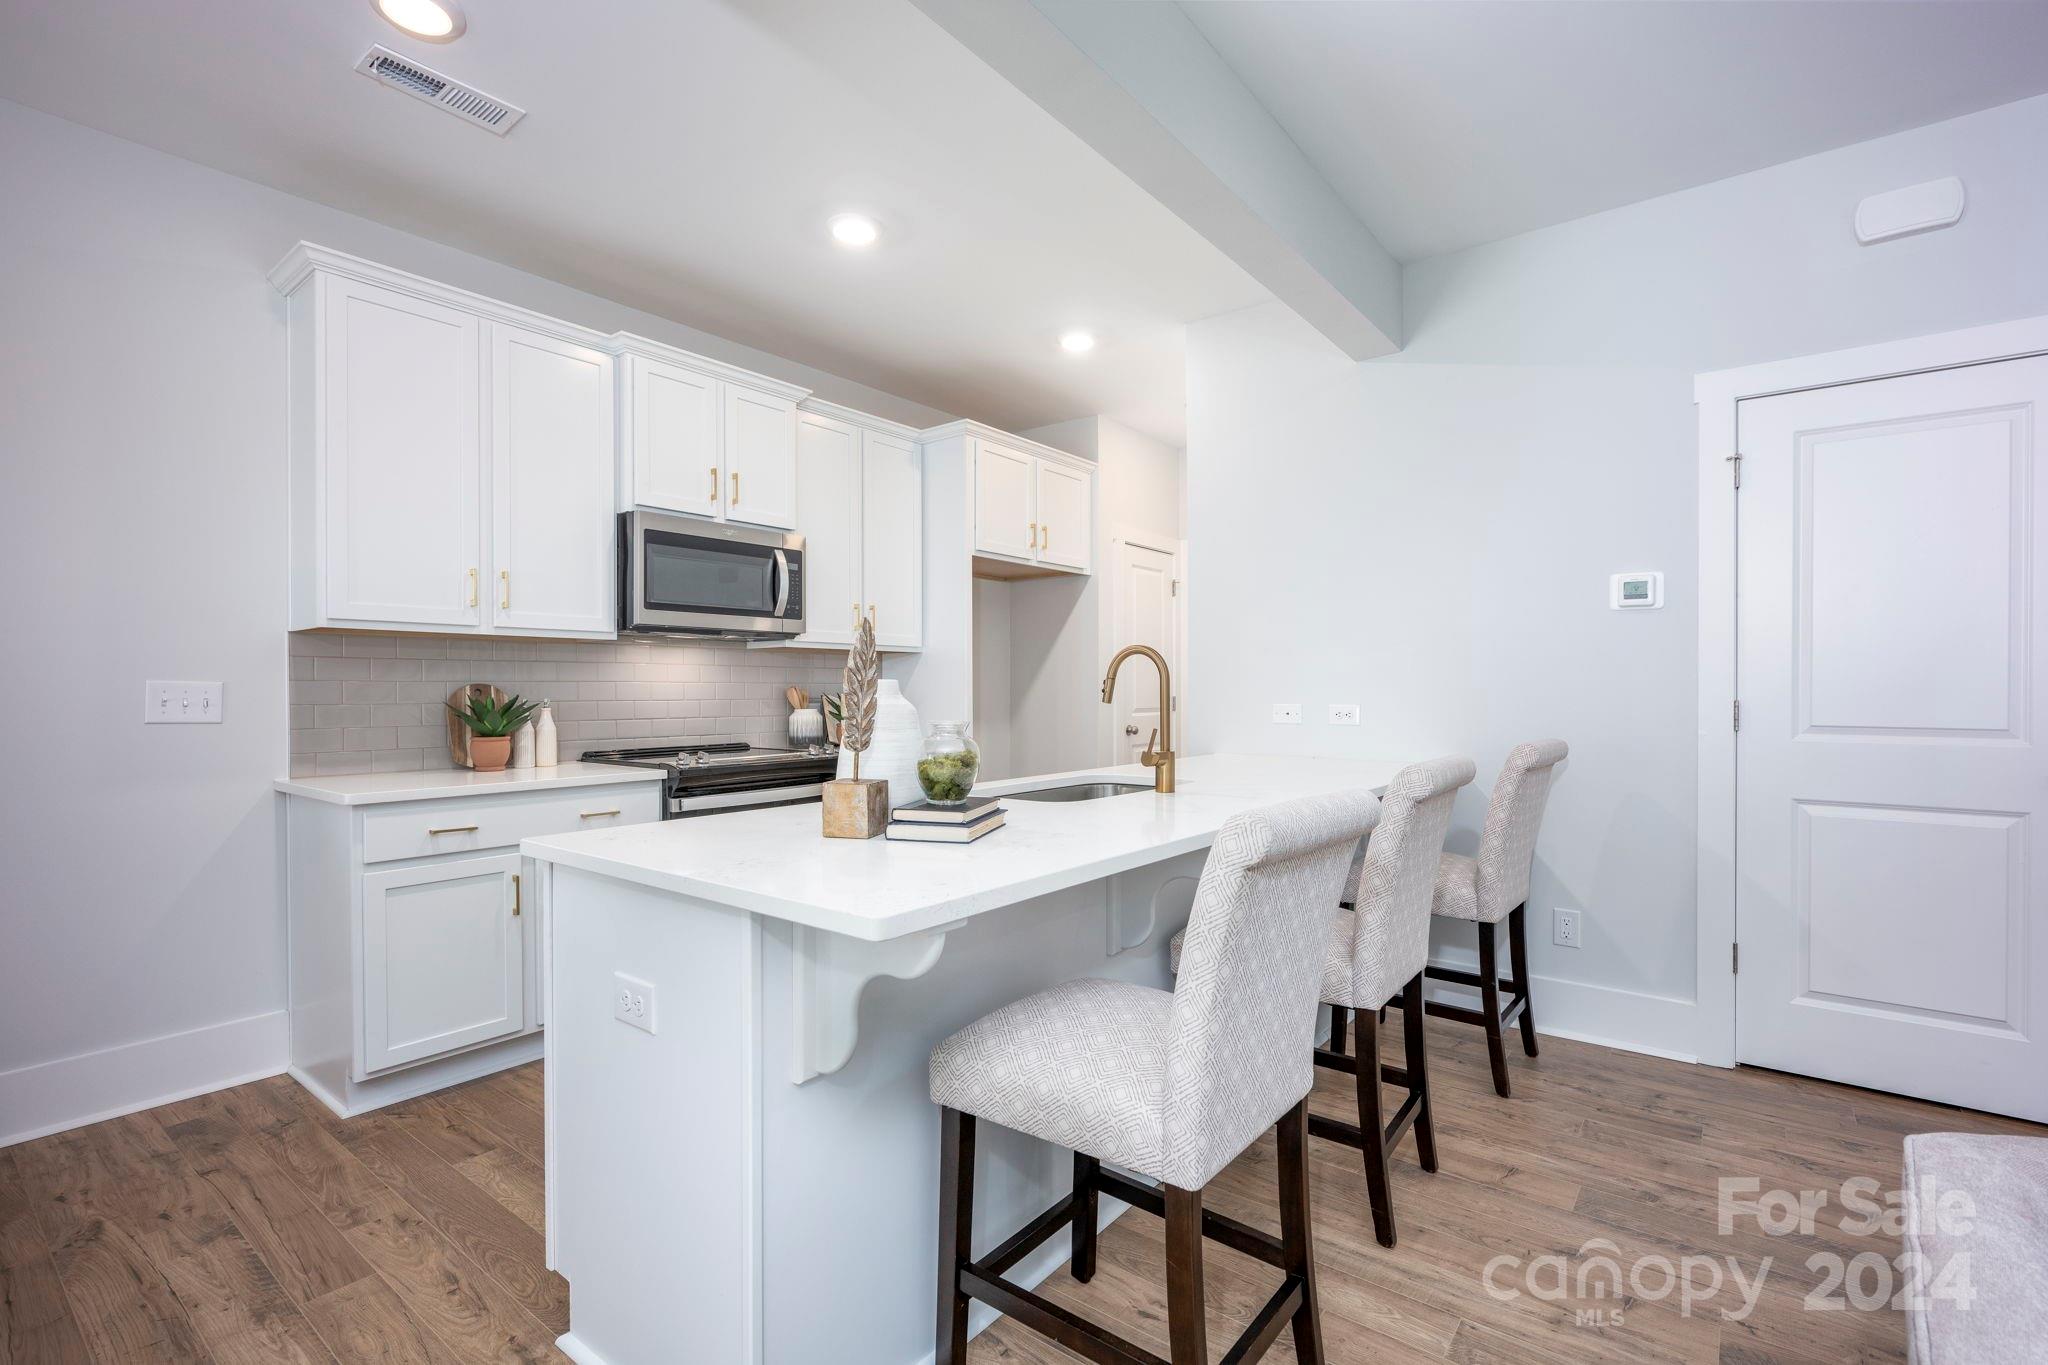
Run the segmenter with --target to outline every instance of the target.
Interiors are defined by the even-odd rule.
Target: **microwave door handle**
[[[778,548],[773,551],[773,557],[776,570],[776,597],[773,614],[777,619],[781,618],[788,604],[790,581],[788,561],[783,549]]]

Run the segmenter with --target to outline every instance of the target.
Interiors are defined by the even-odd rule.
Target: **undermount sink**
[[[1003,799],[1045,802],[1081,802],[1155,790],[1152,783],[1098,781],[1062,786],[1056,786],[1006,793]]]

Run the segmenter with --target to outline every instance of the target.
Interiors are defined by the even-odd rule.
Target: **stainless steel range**
[[[800,750],[755,747],[741,741],[676,739],[642,747],[585,751],[583,761],[664,770],[664,819],[684,818],[742,809],[796,804],[821,800],[823,782],[833,777],[837,761],[836,749],[817,746]]]

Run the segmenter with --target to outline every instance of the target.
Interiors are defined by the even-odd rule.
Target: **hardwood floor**
[[[1709,1362],[1819,1365],[1904,1359],[1903,1318],[1892,1310],[1808,1311],[1802,1301],[1823,1280],[1809,1256],[1897,1255],[1897,1236],[1845,1231],[1840,1183],[1861,1175],[1894,1189],[1903,1134],[1939,1130],[2043,1133],[2033,1126],[1766,1072],[1701,1069],[1548,1038],[1535,1061],[1511,1052],[1513,1100],[1494,1096],[1479,1031],[1432,1019],[1428,1031],[1442,1172],[1425,1176],[1407,1143],[1396,1156],[1393,1190],[1400,1242],[1392,1251],[1375,1244],[1358,1152],[1310,1140],[1314,1226],[1326,1348],[1331,1362]],[[568,1286],[543,1266],[540,1077],[537,1064],[354,1120],[338,1120],[287,1078],[268,1080],[0,1150],[0,1363],[141,1361],[458,1363],[564,1361],[551,1342],[567,1326]],[[1045,1294],[1165,1353],[1164,1246],[1157,1220],[1130,1214],[1102,1234],[1091,1285],[1056,1272]],[[1538,1258],[1560,1255],[1575,1277],[1584,1247],[1628,1268],[1646,1257],[1713,1257],[1723,1286],[1685,1314],[1653,1263],[1627,1298],[1546,1300],[1530,1291],[1552,1283]],[[1754,1177],[1762,1190],[1827,1190],[1812,1233],[1766,1236],[1751,1219],[1717,1233],[1717,1180]],[[1213,1342],[1232,1339],[1271,1290],[1275,1271],[1216,1246],[1206,1257]],[[1212,1207],[1277,1230],[1270,1138],[1251,1150],[1209,1188]],[[999,1323],[973,1342],[972,1362],[1050,1362],[1076,1359],[1011,1323]],[[1338,1118],[1355,1111],[1346,1077],[1320,1072],[1313,1107]],[[1743,1298],[1725,1279],[1731,1255],[1748,1281],[1772,1258],[1753,1312],[1731,1321]],[[1576,1312],[1619,1308],[1621,1320],[1579,1326]],[[1293,1359],[1285,1336],[1270,1359]]]

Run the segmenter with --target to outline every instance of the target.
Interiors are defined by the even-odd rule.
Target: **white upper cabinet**
[[[847,422],[814,412],[801,412],[797,419],[797,523],[805,537],[806,631],[792,643],[803,645],[851,645],[854,614],[862,609],[863,510],[862,430]]]
[[[725,476],[725,520],[786,529],[797,528],[796,403],[793,398],[728,382],[724,384],[723,447]]]
[[[479,509],[479,320],[471,313],[352,279],[320,276],[292,299],[293,559],[292,625],[391,623],[414,626],[473,627],[481,621]]]
[[[1035,461],[1036,494],[1037,554],[1040,563],[1086,572],[1091,568],[1093,481],[1089,472],[1064,464],[1042,459]]]
[[[614,460],[612,357],[602,351],[504,324],[491,324],[491,374],[490,475],[493,509],[489,623],[497,630],[556,634],[605,632],[615,627],[615,562],[612,476]]]
[[[975,443],[975,551],[1029,560],[1036,555],[1036,529],[1034,456],[983,440]]]
[[[620,510],[637,506],[715,518],[722,507],[719,382],[710,376],[647,356],[622,356],[623,410],[621,453],[626,477],[621,481],[627,500]]]
[[[877,646],[883,650],[916,650],[923,646],[923,468],[921,448],[913,441],[878,431],[863,431],[862,491],[862,599],[875,623]]]

